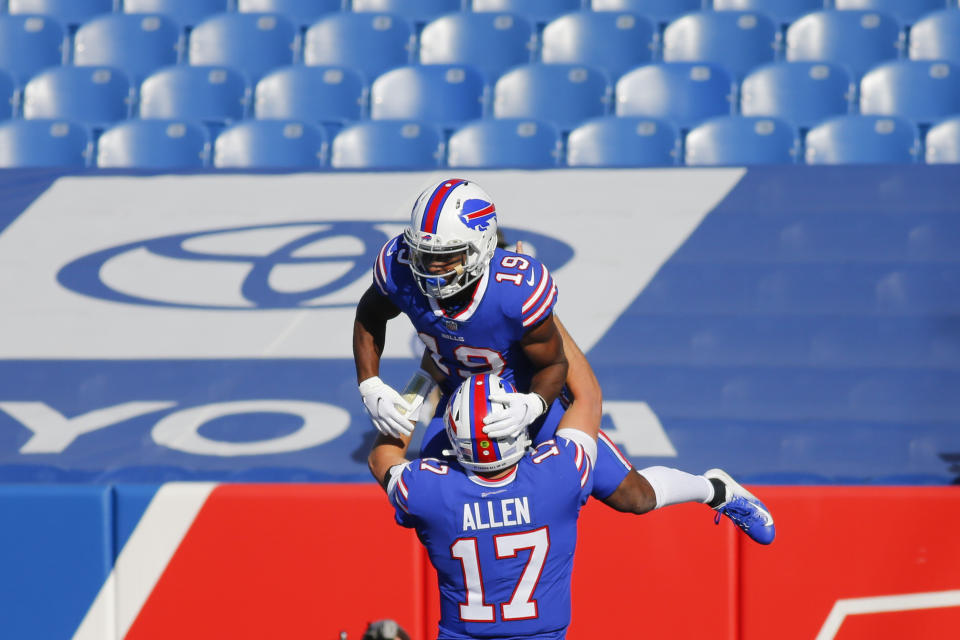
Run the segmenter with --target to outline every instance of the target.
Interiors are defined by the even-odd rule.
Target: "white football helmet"
[[[497,243],[497,221],[495,208],[489,195],[475,183],[459,179],[448,179],[430,186],[420,193],[413,207],[410,225],[404,230],[404,238],[410,253],[410,265],[419,287],[425,295],[440,299],[452,296],[483,276],[495,251]],[[446,262],[458,255],[464,255],[463,263],[444,273],[432,273],[428,266],[435,261]]]
[[[454,393],[448,403],[444,417],[445,430],[454,449],[443,451],[444,455],[455,455],[463,467],[476,471],[496,471],[508,468],[522,458],[531,443],[526,428],[514,437],[490,438],[483,431],[483,418],[503,405],[489,401],[490,394],[500,392],[515,393],[516,389],[511,383],[493,374],[481,374],[466,379]]]

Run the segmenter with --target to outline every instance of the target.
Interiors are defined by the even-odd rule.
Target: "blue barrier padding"
[[[3,637],[21,640],[45,640],[71,637],[83,618],[111,569],[113,544],[111,489],[107,486],[44,485],[0,485],[0,603]]]

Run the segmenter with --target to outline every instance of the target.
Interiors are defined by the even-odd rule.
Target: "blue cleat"
[[[773,518],[769,511],[761,501],[721,469],[711,469],[703,475],[709,479],[716,479],[723,483],[727,491],[726,500],[714,508],[717,512],[714,522],[718,524],[722,515],[727,516],[738,527],[753,540],[761,544],[768,545],[773,542],[775,535],[775,528]]]

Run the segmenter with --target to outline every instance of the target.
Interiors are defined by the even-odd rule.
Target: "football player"
[[[601,412],[601,391],[587,360],[552,313],[559,292],[547,268],[533,257],[497,247],[497,218],[492,199],[481,187],[465,180],[449,179],[427,187],[416,200],[405,232],[385,243],[374,264],[373,283],[357,305],[353,343],[360,392],[369,415],[381,434],[404,439],[411,434],[411,418],[424,397],[425,390],[406,399],[377,376],[387,322],[402,312],[411,320],[430,357],[430,377],[438,381],[443,394],[424,436],[421,456],[440,458],[449,445],[442,418],[448,397],[468,376],[490,372],[509,382],[514,390],[491,397],[498,409],[485,416],[485,434],[491,438],[514,436],[527,429],[535,444],[551,439],[564,410],[558,398],[565,381],[577,380],[583,410],[593,410],[598,426]],[[675,502],[700,501],[722,510],[755,539],[772,538],[772,518],[749,509],[738,516],[724,490],[728,478],[710,480],[665,467],[652,467],[639,474],[604,434],[600,433],[592,495],[616,510],[640,514]]]

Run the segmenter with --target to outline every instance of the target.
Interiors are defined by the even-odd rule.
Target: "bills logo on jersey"
[[[496,212],[493,204],[484,200],[478,199],[469,199],[464,202],[459,216],[462,222],[469,228],[484,231],[488,228],[490,221],[496,219]]]

